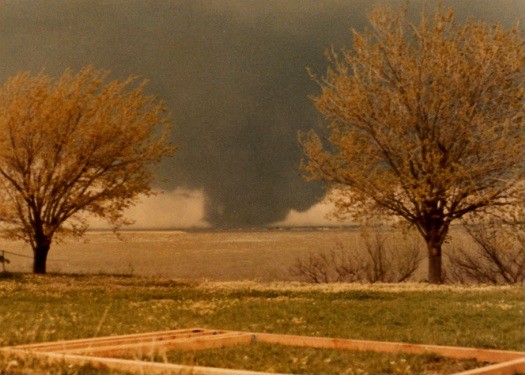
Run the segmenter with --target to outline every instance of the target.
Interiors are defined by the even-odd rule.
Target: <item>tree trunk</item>
[[[33,271],[34,274],[46,274],[46,267],[47,257],[50,247],[50,241],[44,241],[40,243],[37,243],[35,248],[33,250],[34,254]]]
[[[431,241],[427,242],[428,256],[428,279],[429,283],[434,284],[443,284],[442,271],[442,252],[441,245],[435,243]]]

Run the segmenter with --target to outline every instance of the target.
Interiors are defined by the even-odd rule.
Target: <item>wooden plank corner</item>
[[[494,364],[466,371],[456,374],[457,375],[484,375],[507,374],[525,374],[525,355],[523,357],[508,361]]]
[[[132,356],[136,354],[156,354],[168,350],[198,350],[259,342],[293,346],[347,350],[363,350],[379,352],[422,354],[434,353],[444,357],[460,359],[473,359],[483,362],[490,362],[490,365],[462,372],[456,375],[525,374],[525,352],[462,347],[375,341],[265,333],[194,328],[134,334],[21,345],[0,348],[1,352],[18,356],[39,358],[51,362],[64,362],[83,365],[88,363],[96,367],[104,366],[113,370],[141,374],[147,373],[166,374],[266,374],[262,372],[186,365],[117,358],[121,356]]]

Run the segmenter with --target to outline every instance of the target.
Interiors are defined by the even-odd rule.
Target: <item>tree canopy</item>
[[[464,24],[455,23],[453,12],[438,8],[431,16],[421,12],[418,25],[406,20],[406,10],[396,11],[386,8],[377,8],[369,14],[370,28],[364,32],[352,31],[353,48],[327,52],[329,67],[325,76],[317,79],[322,93],[313,98],[315,105],[329,122],[325,138],[312,131],[301,139],[308,158],[303,165],[308,177],[325,181],[331,191],[339,215],[388,215],[400,218],[416,228],[426,240],[429,256],[429,281],[442,283],[441,266],[442,247],[452,222],[468,215],[523,205],[524,115],[524,50],[523,35],[518,25],[507,30],[498,24],[470,21]]]
[[[34,253],[34,273],[45,273],[47,256],[53,237],[62,233],[82,234],[88,226],[86,214],[106,218],[115,228],[126,222],[121,212],[134,203],[140,194],[150,194],[155,165],[164,157],[174,152],[168,140],[171,119],[162,102],[143,93],[144,83],[137,83],[135,78],[107,81],[108,72],[87,67],[74,74],[68,69],[58,80],[41,73],[35,76],[25,72],[10,78],[0,89],[0,217],[3,227],[11,237],[22,239],[30,244]]]

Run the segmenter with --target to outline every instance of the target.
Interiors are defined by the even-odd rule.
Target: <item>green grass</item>
[[[183,364],[190,366],[203,366],[232,368],[245,370],[297,374],[320,374],[324,373],[339,374],[361,374],[365,373],[376,374],[421,374],[436,373],[443,374],[454,373],[482,366],[486,364],[471,360],[454,360],[433,354],[417,355],[350,351],[346,350],[305,348],[259,343],[254,344],[230,346],[225,348],[194,351],[169,351],[161,355],[144,357],[143,360]]]
[[[207,282],[182,282],[164,279],[99,275],[51,275],[41,276],[13,274],[0,280],[0,346],[69,339],[195,327],[347,338],[517,350],[524,350],[523,338],[524,324],[523,290],[521,286],[483,287],[431,286],[423,284],[383,285],[306,285],[286,283],[263,284],[251,282],[229,283]],[[0,362],[0,374],[7,366],[10,358],[2,358]]]

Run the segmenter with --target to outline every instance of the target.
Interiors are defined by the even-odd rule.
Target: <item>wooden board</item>
[[[181,338],[167,339],[160,341],[139,342],[126,344],[110,345],[101,345],[97,347],[75,348],[74,349],[66,348],[59,350],[53,352],[57,353],[62,353],[90,355],[109,357],[116,357],[124,355],[133,351],[144,354],[155,353],[161,350],[199,350],[217,348],[238,344],[249,344],[253,339],[253,335],[248,333],[240,332],[232,332],[228,333],[223,333],[211,336]]]
[[[500,363],[466,371],[456,375],[481,375],[504,374],[525,374],[525,358],[520,358],[509,361]]]
[[[275,334],[193,328],[157,332],[83,339],[23,345],[0,348],[0,351],[21,356],[37,357],[52,362],[65,362],[73,364],[84,364],[89,363],[94,366],[104,366],[117,371],[141,374],[146,373],[169,374],[179,373],[222,374],[265,374],[261,372],[196,366],[189,366],[167,363],[159,363],[118,358],[120,356],[132,356],[138,354],[156,354],[172,349],[191,350],[198,350],[259,342],[284,345],[319,348],[328,348],[346,350],[363,350],[379,352],[421,354],[433,353],[446,357],[458,359],[472,359],[492,363],[491,365],[463,372],[457,375],[508,374],[525,373],[525,352],[460,347],[360,340]]]
[[[203,336],[216,335],[228,331],[202,329],[198,328],[185,329],[135,334],[122,335],[91,338],[52,342],[23,345],[16,346],[20,349],[29,349],[42,351],[53,351],[63,349],[69,349],[91,347],[132,343],[150,342],[154,341],[156,342],[161,341],[167,338],[182,338]]]
[[[524,356],[524,352],[472,348],[445,346],[413,344],[394,342],[385,342],[365,340],[340,339],[303,336],[286,335],[262,333],[258,333],[254,335],[257,341],[285,345],[320,348],[328,348],[367,351],[385,352],[394,353],[400,352],[414,354],[425,354],[432,353],[440,355],[444,357],[459,359],[474,359],[480,361],[496,363],[513,360]]]
[[[32,352],[25,350],[12,350],[10,352],[21,357],[38,358],[48,363],[55,363],[62,364],[64,363],[80,365],[80,366],[88,364],[96,368],[105,368],[119,372],[117,373],[148,374],[157,374],[161,375],[174,374],[185,374],[222,375],[231,374],[236,375],[245,374],[249,375],[253,374],[264,375],[286,375],[284,374],[273,374],[244,370],[229,369],[199,366],[192,366],[167,363],[163,363],[115,358],[88,356],[69,354],[64,354],[49,352],[40,352],[38,351]]]

